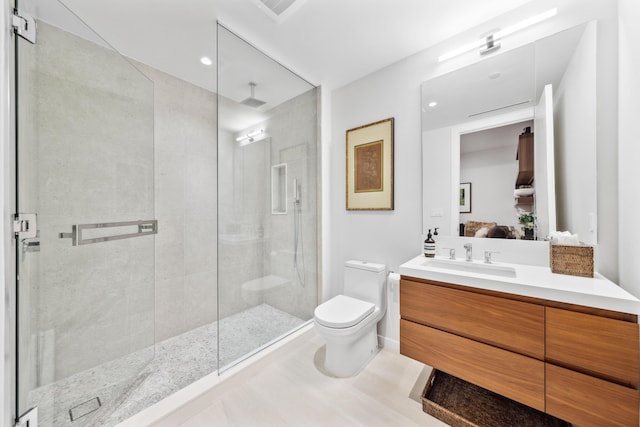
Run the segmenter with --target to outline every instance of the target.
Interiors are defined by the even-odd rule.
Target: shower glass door
[[[218,333],[218,363],[221,371],[300,327],[311,319],[318,300],[318,89],[220,25],[218,29]]]
[[[18,274],[18,350],[17,413],[22,414],[37,406],[40,426],[111,425],[127,396],[144,378],[139,373],[154,356],[154,234],[157,229],[154,221],[153,84],[57,0],[20,0],[17,6],[21,13],[33,16],[38,22],[35,44],[16,36],[17,194],[18,213],[36,214],[37,233],[33,222],[28,223],[31,235],[18,237],[17,252]]]

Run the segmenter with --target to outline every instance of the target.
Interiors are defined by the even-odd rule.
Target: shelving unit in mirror
[[[534,135],[531,131],[531,127],[527,127],[519,137],[516,159],[518,162],[518,173],[516,178],[514,196],[515,194],[515,202],[516,206],[525,209],[533,205],[534,201],[533,191],[529,192],[527,187],[530,187],[534,180]]]

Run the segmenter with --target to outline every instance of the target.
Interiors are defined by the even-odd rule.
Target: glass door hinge
[[[16,237],[21,238],[19,239],[36,238],[37,236],[37,215],[29,213],[20,213],[14,215],[13,226],[13,231]]]
[[[17,9],[14,9],[12,20],[12,25],[16,34],[33,44],[37,43],[36,42],[36,29],[37,25],[34,17],[24,12]]]
[[[15,423],[13,427],[38,427],[38,414],[37,407],[34,407],[18,418]]]

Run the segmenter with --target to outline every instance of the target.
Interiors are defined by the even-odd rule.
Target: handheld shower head
[[[298,182],[298,179],[293,179],[293,197],[295,205],[300,203],[300,190]]]

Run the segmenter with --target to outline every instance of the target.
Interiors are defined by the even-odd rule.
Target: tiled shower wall
[[[24,138],[36,141],[22,157],[28,159],[29,178],[40,191],[27,196],[38,213],[42,232],[40,253],[26,254],[30,274],[31,335],[22,334],[21,339],[32,349],[24,366],[23,381],[37,387],[125,355],[156,342],[216,320],[216,95],[135,61],[142,74],[113,51],[44,23],[39,24],[39,41],[34,59],[27,58],[22,62],[30,65],[30,103],[23,101],[22,106],[33,105],[33,128],[22,130]],[[155,239],[144,237],[72,248],[69,239],[58,239],[57,232],[69,232],[72,224],[154,218],[154,208],[160,231]]]
[[[154,341],[154,304],[153,300],[154,262],[153,238],[145,237],[72,247],[71,240],[58,237],[60,232],[70,232],[72,224],[84,224],[153,219],[153,90],[151,82],[113,51],[41,22],[39,26],[39,42],[35,45],[24,44],[20,50],[20,171],[20,210],[39,214],[40,251],[21,254],[20,269],[21,350],[30,349],[21,353],[20,385],[27,388],[37,387],[152,345]]]
[[[103,265],[76,263],[80,249],[90,252],[107,247],[96,244],[82,248],[68,248],[69,242],[53,236],[43,236],[42,251],[33,263],[41,272],[33,281],[34,311],[30,320],[35,328],[44,325],[55,328],[55,345],[43,354],[53,370],[39,380],[41,385],[91,367],[213,321],[217,320],[217,115],[215,94],[132,60],[133,64],[154,83],[153,88],[136,70],[103,47],[43,24],[39,46],[45,57],[53,58],[61,52],[77,55],[56,62],[69,64],[69,69],[55,71],[43,61],[36,84],[46,85],[54,104],[63,96],[91,98],[98,113],[96,122],[88,121],[83,111],[60,110],[58,119],[44,117],[47,133],[59,138],[60,144],[41,145],[40,157],[48,163],[33,171],[33,179],[41,179],[43,191],[62,191],[54,199],[62,219],[72,208],[97,214],[97,219],[88,218],[74,222],[105,222],[104,211],[110,221],[157,218],[160,230],[154,240],[143,238],[104,243],[122,245],[126,249],[105,257]],[[288,283],[260,300],[303,319],[310,319],[317,302],[317,89],[313,89],[270,110],[264,125],[271,138],[264,143],[241,147],[231,144],[232,135],[225,136],[228,151],[220,165],[240,181],[259,183],[253,188],[249,185],[221,189],[221,207],[229,194],[235,202],[224,212],[230,214],[221,233],[228,238],[240,229],[250,240],[230,238],[232,250],[221,254],[220,265],[229,269],[221,273],[221,294],[227,298],[220,303],[223,318],[250,306],[241,295],[242,283],[271,274],[285,279]],[[88,193],[87,206],[69,206],[65,187],[46,177],[65,176],[85,189],[100,182],[94,178],[101,170],[87,168],[85,177],[77,176],[79,162],[64,165],[79,152],[69,144],[71,127],[78,132],[79,146],[92,156],[103,158],[105,167],[110,167],[109,154],[118,153],[120,143],[125,156],[107,173],[116,173],[114,192],[127,197],[110,200],[98,187]],[[271,165],[288,163],[288,199],[286,215],[271,215],[270,181]],[[304,277],[300,281],[293,266],[294,208],[292,194],[294,177],[300,182],[302,235],[300,257],[304,256]],[[107,89],[105,98],[90,85],[103,85],[106,81],[131,78],[129,73],[144,81],[145,92],[110,95]],[[150,140],[151,135],[141,135],[136,109],[145,107],[147,124],[153,119],[153,143],[144,150],[135,149],[138,139]],[[119,323],[95,321],[87,315],[84,324],[69,308],[101,310]],[[64,83],[69,75],[83,69],[89,74],[83,79],[91,83],[86,87],[65,88],[56,75],[58,71]],[[111,54],[126,71],[121,77],[97,59],[84,66],[77,61]],[[74,271],[83,278],[82,292],[69,288]],[[250,268],[232,268],[236,259],[252,259]],[[67,219],[50,228],[57,233],[68,229]],[[135,262],[132,254],[149,253],[142,262]],[[238,200],[251,214],[237,214]],[[110,108],[115,110],[116,122],[106,120]],[[87,106],[87,102],[69,100],[69,106]],[[69,263],[64,264],[56,257],[69,255]],[[75,268],[50,270],[67,264]],[[55,44],[57,50],[45,51]],[[32,372],[34,378],[42,373]]]
[[[217,174],[216,97],[213,93],[140,63],[135,63],[154,83],[155,135],[155,211],[160,230],[156,238],[156,271],[155,275],[156,293],[156,342],[217,320],[216,258],[217,254],[217,207],[216,186]]]
[[[270,293],[265,296],[265,303],[305,320],[312,318],[314,309],[318,304],[318,204],[319,175],[318,168],[318,131],[317,122],[318,100],[318,89],[313,89],[275,108],[269,124],[271,139],[271,164],[286,163],[288,188],[287,215],[274,215],[267,213],[270,240],[268,256],[264,260],[265,264],[270,266],[271,274],[291,279],[291,286],[279,292]],[[293,200],[293,179],[298,179],[300,191],[300,207],[299,220],[302,224],[297,255],[299,270],[294,269],[294,222],[295,208]]]
[[[228,159],[220,165],[220,289],[219,293],[221,317],[229,316],[257,304],[265,303],[305,320],[310,319],[317,304],[317,190],[318,186],[317,127],[317,89],[312,89],[267,111],[268,119],[242,132],[263,127],[268,135],[266,139],[244,146],[238,144],[231,133],[221,133],[220,152]],[[271,210],[271,166],[283,163],[287,164],[287,213],[274,215]],[[298,181],[301,195],[300,220],[302,226],[297,257],[300,263],[300,279],[294,267],[294,218],[293,179]],[[271,276],[282,285],[260,295],[247,295],[246,287],[248,282]]]

